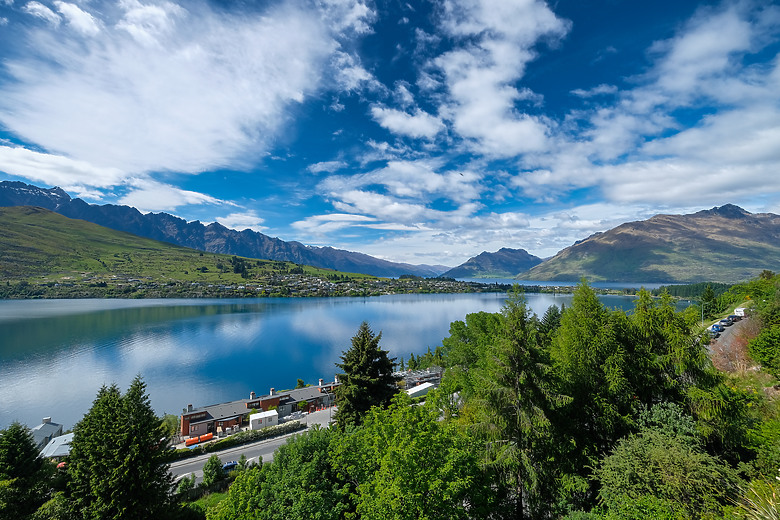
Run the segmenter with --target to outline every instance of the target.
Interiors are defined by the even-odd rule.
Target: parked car
[[[225,463],[224,463],[222,467],[223,472],[228,473],[234,470],[238,467],[238,462],[236,461],[230,461]]]
[[[710,328],[709,330],[713,332],[722,332],[725,330],[724,327],[718,324],[713,324]]]
[[[733,322],[729,318],[720,319],[718,323],[722,326],[726,327],[731,326]]]
[[[735,314],[733,315],[729,315],[728,318],[729,319],[733,322],[734,322],[738,321],[742,319],[741,317]]]

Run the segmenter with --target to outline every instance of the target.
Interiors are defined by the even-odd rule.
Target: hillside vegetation
[[[0,298],[28,298],[45,297],[68,298],[99,297],[147,298],[155,297],[328,296],[363,296],[403,292],[470,292],[484,290],[476,284],[434,279],[390,280],[367,275],[341,272],[281,261],[258,259],[202,252],[117,231],[81,220],[71,219],[41,207],[0,207],[0,282]]]

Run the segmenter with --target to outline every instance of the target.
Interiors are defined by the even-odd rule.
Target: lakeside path
[[[217,454],[223,463],[239,459],[243,453],[248,462],[257,462],[261,459],[265,463],[273,461],[275,451],[293,436],[307,430],[302,430],[271,439],[266,439],[219,451],[173,462],[170,468],[170,472],[177,481],[184,476],[195,474],[197,482],[201,482],[203,475],[203,467],[212,454]],[[337,407],[326,410],[317,411],[305,415],[303,422],[307,425],[307,429],[316,424],[323,428],[327,427],[330,420]]]

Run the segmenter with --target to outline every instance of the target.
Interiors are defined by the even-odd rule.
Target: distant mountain
[[[773,214],[752,214],[737,206],[730,204],[686,215],[657,215],[647,220],[627,223],[602,233],[595,234],[563,250],[551,258],[517,277],[527,280],[577,281],[583,276],[592,281],[670,282],[696,282],[703,281],[738,282],[757,276],[764,269],[780,272],[780,216]]]
[[[542,259],[533,255],[522,249],[503,248],[494,253],[483,252],[477,256],[471,258],[466,262],[442,274],[443,277],[460,278],[479,278],[488,277],[511,278],[541,263]]]
[[[20,182],[2,181],[0,185],[0,206],[38,206],[74,219],[80,219],[113,229],[202,251],[235,255],[253,258],[287,261],[340,271],[390,277],[396,277],[406,274],[428,277],[436,276],[449,268],[445,266],[416,265],[391,262],[375,258],[365,254],[326,247],[314,247],[295,242],[287,242],[250,230],[236,231],[215,223],[205,225],[198,221],[189,222],[166,213],[153,213],[143,214],[134,208],[120,205],[91,205],[78,198],[73,199],[60,188],[45,189]]]

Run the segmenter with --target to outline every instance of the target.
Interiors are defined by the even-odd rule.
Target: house
[[[335,399],[334,390],[339,384],[338,382],[325,384],[321,378],[318,385],[277,393],[273,387],[267,395],[257,397],[252,391],[249,398],[235,401],[196,408],[189,404],[182,412],[180,423],[180,434],[184,437],[198,436],[210,433],[217,434],[247,425],[254,429],[251,424],[252,416],[262,412],[276,411],[278,420],[296,411],[302,411],[309,412],[332,405]]]
[[[434,383],[426,382],[411,388],[407,388],[406,392],[409,396],[413,398],[420,397],[427,394],[430,389],[435,388]]]
[[[245,425],[245,417],[253,411],[267,411],[278,406],[282,396],[277,394],[272,387],[268,395],[258,397],[254,392],[250,393],[249,399],[243,399],[235,401],[195,408],[191,404],[182,412],[180,424],[180,435],[185,436],[197,436],[209,433],[217,434]]]
[[[55,437],[63,435],[63,426],[57,423],[53,423],[51,417],[44,417],[41,424],[31,429],[32,434],[38,450],[41,450]]]
[[[73,432],[59,436],[55,437],[49,441],[40,453],[41,457],[48,459],[60,459],[68,456],[70,452],[70,445],[74,436]]]
[[[250,429],[255,430],[277,425],[278,423],[278,412],[275,410],[271,410],[266,412],[262,412],[250,415],[249,419]]]

